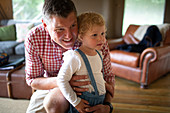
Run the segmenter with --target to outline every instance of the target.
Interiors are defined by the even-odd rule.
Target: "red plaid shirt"
[[[25,41],[25,46],[26,64],[26,70],[25,68],[26,76],[26,80],[28,85],[30,85],[35,78],[40,77],[53,77],[57,76],[58,73],[63,61],[62,59],[62,55],[64,51],[63,52],[61,48],[58,44],[51,40],[51,38],[49,34],[44,28],[42,25],[40,25],[34,28],[29,32]],[[102,53],[104,56],[103,62],[104,66],[105,80],[108,82],[113,81],[114,83],[114,76],[112,72],[110,59],[108,45],[107,43],[103,46],[102,51]],[[76,41],[74,47],[72,48],[73,50],[79,47],[81,44],[80,42]]]

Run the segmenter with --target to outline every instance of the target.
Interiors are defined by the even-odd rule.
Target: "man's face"
[[[56,42],[58,44],[65,49],[71,49],[74,45],[75,41],[77,37],[78,32],[77,19],[77,18],[74,12],[73,12],[69,14],[67,18],[60,17],[54,16],[51,17],[51,20],[48,25],[45,26],[46,30],[48,31],[50,35],[52,40]]]

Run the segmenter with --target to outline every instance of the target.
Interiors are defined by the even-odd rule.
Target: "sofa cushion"
[[[16,47],[17,44],[18,46],[19,42],[13,41],[0,41],[0,53],[7,53],[8,55],[15,54],[14,48]]]
[[[10,26],[6,26],[0,27],[0,41],[15,41],[16,39],[16,32],[15,25],[8,25]]]
[[[129,52],[118,50],[112,50],[114,51],[110,51],[110,55],[111,61],[112,62],[119,64],[124,65],[131,67],[134,67],[135,68],[139,66],[139,64],[140,54],[138,53]]]

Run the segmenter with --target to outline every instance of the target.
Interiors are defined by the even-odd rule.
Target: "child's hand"
[[[80,103],[76,106],[74,107],[81,113],[86,113],[85,108],[91,107],[87,104],[89,104],[88,101],[84,100],[85,99],[81,99]]]

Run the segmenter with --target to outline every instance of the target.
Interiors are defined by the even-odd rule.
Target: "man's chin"
[[[67,46],[63,47],[64,49],[68,50],[73,48],[73,46]]]
[[[69,43],[71,44],[64,44],[61,46],[65,49],[72,49],[74,45],[74,43]]]
[[[62,47],[66,49],[72,49],[74,45],[75,41],[73,40],[69,42],[63,42],[63,46]]]

